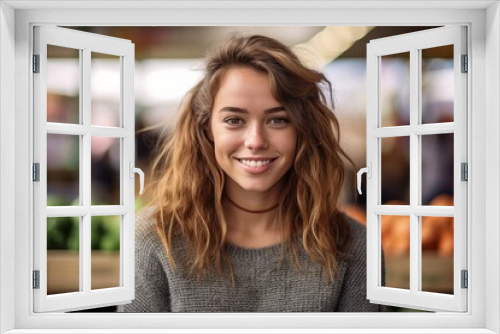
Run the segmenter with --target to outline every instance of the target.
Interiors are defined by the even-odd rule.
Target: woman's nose
[[[245,145],[248,149],[253,150],[258,150],[267,149],[268,145],[268,142],[266,137],[265,130],[259,125],[254,125],[249,128],[245,140]]]

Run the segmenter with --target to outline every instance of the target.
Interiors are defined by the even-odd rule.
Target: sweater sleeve
[[[337,312],[381,312],[385,311],[384,305],[373,304],[368,300],[366,295],[367,289],[366,262],[366,228],[362,225],[347,217],[351,227],[351,245],[349,248],[350,259],[346,263],[346,270],[343,281],[342,287],[337,305]],[[385,268],[384,261],[382,261],[382,280],[385,281]]]
[[[164,250],[160,240],[155,230],[155,222],[145,214],[141,214],[136,217],[135,256],[135,299],[129,304],[122,305],[118,306],[118,312],[126,312],[130,313],[143,312],[170,312],[170,297],[167,277],[161,255]]]

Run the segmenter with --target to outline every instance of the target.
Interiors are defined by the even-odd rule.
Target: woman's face
[[[267,75],[245,67],[236,67],[228,70],[222,79],[220,88],[215,97],[211,120],[211,129],[213,137],[216,160],[227,176],[226,191],[244,191],[265,193],[277,185],[284,175],[292,166],[296,152],[297,132],[289,117],[289,112],[272,96],[270,84]]]

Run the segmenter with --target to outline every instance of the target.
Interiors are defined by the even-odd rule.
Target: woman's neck
[[[252,214],[261,214],[269,212],[274,210],[278,207],[279,203],[278,202],[275,204],[269,207],[268,208],[255,210],[256,209],[249,209],[242,206],[233,201],[229,196],[224,197],[226,198],[229,203],[244,212]]]
[[[247,192],[231,189],[226,189],[222,203],[228,228],[228,235],[234,237],[253,239],[264,238],[277,233],[280,229],[276,221],[275,222],[279,208],[279,193],[275,190],[264,193],[257,193]]]
[[[282,234],[280,226],[276,221],[278,207],[259,213],[249,212],[234,205],[226,197],[223,202],[227,226],[226,242],[244,248],[262,248],[281,243]]]

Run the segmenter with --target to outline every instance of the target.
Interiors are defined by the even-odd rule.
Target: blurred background
[[[341,197],[343,210],[362,224],[366,224],[365,176],[363,176],[363,195],[357,195],[355,180],[356,172],[366,165],[366,44],[371,40],[435,27],[295,26],[277,27],[66,27],[73,29],[130,40],[135,44],[135,77],[136,165],[146,173],[146,187],[149,180],[151,162],[160,132],[173,126],[182,97],[202,77],[204,55],[208,49],[236,32],[244,35],[259,34],[275,38],[292,48],[307,65],[323,72],[332,84],[335,109],[341,128],[341,145],[357,166],[349,169]],[[54,46],[48,46],[47,122],[79,124],[80,120],[79,109],[80,72],[78,50]],[[453,217],[422,217],[422,291],[453,294]],[[79,291],[79,217],[48,218],[48,294]],[[453,47],[448,46],[422,50],[422,123],[453,122]],[[48,206],[79,205],[79,136],[47,134]],[[453,205],[453,134],[421,136],[422,150],[422,178],[421,205]],[[120,62],[118,57],[92,52],[91,77],[91,119],[94,126],[120,126]],[[381,57],[381,127],[409,125],[409,53]],[[120,216],[92,217],[92,290],[119,286]],[[120,205],[120,139],[92,136],[91,146],[92,205]],[[381,138],[382,172],[381,204],[401,205],[409,204],[409,137]],[[381,228],[386,268],[386,286],[409,290],[409,216],[381,216]],[[142,196],[136,195],[136,209],[140,210],[148,200],[148,192]],[[389,307],[387,311],[414,311]],[[160,124],[156,130],[141,131]]]

